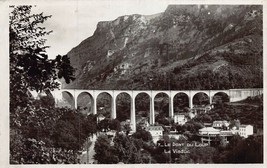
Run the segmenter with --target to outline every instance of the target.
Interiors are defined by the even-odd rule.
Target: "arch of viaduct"
[[[93,104],[92,108],[93,114],[97,114],[97,97],[102,93],[108,93],[111,97],[112,101],[111,104],[112,108],[111,113],[111,118],[114,119],[116,118],[116,99],[119,94],[124,93],[128,94],[131,98],[131,116],[130,118],[132,130],[134,131],[136,130],[135,111],[135,99],[138,94],[145,93],[150,96],[150,124],[154,124],[155,120],[155,116],[154,101],[155,97],[160,93],[165,93],[169,98],[169,116],[172,117],[174,116],[173,102],[174,96],[180,93],[183,93],[187,95],[189,99],[189,108],[193,108],[193,97],[198,93],[205,93],[209,98],[210,104],[212,103],[212,99],[216,93],[225,93],[229,98],[230,102],[239,101],[245,99],[250,96],[254,96],[259,95],[263,93],[263,89],[261,88],[257,89],[253,88],[254,89],[241,89],[219,90],[179,90],[181,91],[175,90],[93,90],[71,89],[66,89],[56,90],[52,92],[57,104],[58,101],[63,99],[62,94],[65,92],[72,96],[74,100],[74,105],[77,110],[77,99],[80,94],[85,93],[89,95]]]

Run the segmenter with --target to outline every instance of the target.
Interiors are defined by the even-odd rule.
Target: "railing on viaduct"
[[[169,117],[173,117],[174,113],[173,104],[174,97],[179,93],[183,93],[187,95],[189,100],[189,108],[193,108],[193,100],[194,96],[198,93],[202,93],[206,94],[209,98],[210,104],[212,103],[212,100],[215,95],[221,93],[226,94],[229,98],[230,102],[239,101],[245,99],[250,96],[255,96],[259,95],[263,93],[263,88],[254,88],[250,89],[241,89],[219,90],[94,90],[72,89],[66,89],[56,90],[52,92],[52,94],[56,101],[56,103],[63,99],[63,93],[66,93],[72,97],[74,101],[74,107],[77,108],[77,99],[80,94],[85,93],[89,95],[91,99],[92,103],[92,110],[95,115],[97,112],[97,97],[102,93],[106,93],[110,95],[112,100],[111,105],[111,118],[116,119],[116,99],[119,94],[124,93],[128,94],[131,98],[131,116],[130,118],[131,122],[132,130],[135,131],[136,124],[135,117],[135,100],[136,96],[142,93],[147,94],[150,98],[150,124],[154,124],[155,120],[154,100],[156,96],[160,93],[165,93],[169,98]]]

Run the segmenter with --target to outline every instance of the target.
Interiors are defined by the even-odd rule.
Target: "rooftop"
[[[105,117],[102,113],[98,115],[98,118],[103,117]]]
[[[238,127],[240,128],[240,127],[244,128],[248,126],[253,126],[251,125],[246,125],[242,124]]]
[[[205,127],[201,129],[199,129],[199,132],[219,132],[221,131],[212,127]]]
[[[164,130],[162,126],[150,126],[146,129],[149,131],[157,131],[155,130],[163,131]]]
[[[229,122],[225,120],[224,120],[222,121],[214,121],[213,124],[224,124]]]

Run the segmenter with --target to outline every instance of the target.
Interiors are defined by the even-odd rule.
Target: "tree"
[[[95,144],[95,153],[94,157],[98,162],[99,163],[103,164],[112,163],[118,163],[119,161],[127,164],[142,163],[147,163],[151,162],[150,150],[148,149],[151,148],[151,147],[149,143],[145,143],[140,139],[136,139],[136,138],[132,136],[132,137],[125,135],[126,134],[117,133],[113,139],[109,139],[107,135],[100,135],[97,140]]]
[[[109,126],[111,130],[120,131],[121,131],[121,126],[119,120],[115,119],[111,119],[109,125],[111,126]]]
[[[98,128],[100,131],[105,130],[103,131],[108,131],[110,128],[110,130],[121,131],[121,127],[120,123],[117,119],[113,119],[105,118],[106,119],[102,120],[98,123]]]
[[[210,115],[206,114],[200,114],[193,120],[198,121],[203,123],[207,122],[210,123],[208,122],[212,122],[212,117]]]
[[[31,14],[32,6],[28,5],[24,6],[12,6],[13,10],[10,14],[9,27],[9,34],[10,64],[10,102],[11,108],[15,107],[19,104],[27,104],[23,98],[27,98],[27,94],[28,90],[36,90],[37,92],[45,90],[53,90],[59,86],[57,79],[63,77],[67,83],[74,79],[73,73],[74,71],[73,67],[70,64],[69,58],[65,55],[66,56],[57,56],[56,59],[48,59],[48,56],[45,50],[49,47],[44,45],[47,39],[44,37],[48,35],[53,31],[46,31],[45,27],[40,26],[52,16],[44,16],[43,13],[37,14]]]
[[[157,115],[155,120],[158,124],[165,125],[170,125],[170,121],[167,117],[166,118],[164,113],[159,113],[161,114]]]
[[[232,163],[263,163],[263,137],[262,135],[260,136],[249,136],[248,138],[244,139],[243,139],[239,136],[234,136],[230,141],[230,142],[226,148],[225,154],[217,162]]]
[[[76,163],[76,160],[78,152],[77,152],[85,141],[88,134],[87,129],[79,129],[85,126],[87,121],[82,115],[70,109],[58,108],[45,108],[41,106],[29,106],[32,108],[28,108],[29,112],[27,115],[21,115],[19,121],[20,121],[19,126],[11,127],[10,132],[10,163],[24,163],[22,164],[31,163]]]
[[[190,150],[189,159],[192,159],[188,161],[190,162],[197,163],[213,163],[213,159],[215,155],[216,157],[218,154],[216,149],[212,147],[207,147],[203,148],[199,147],[194,147],[194,148]]]
[[[126,134],[127,136],[129,134],[132,129],[131,128],[130,124],[129,123],[125,123],[122,128],[123,130]]]
[[[46,90],[48,92],[60,86],[56,79],[63,77],[67,83],[74,79],[73,75],[74,71],[67,56],[57,56],[56,59],[49,59],[45,49],[49,47],[44,45],[46,41],[45,36],[50,34],[53,31],[46,31],[45,27],[40,25],[52,16],[44,16],[43,13],[37,14],[31,14],[31,10],[32,6],[26,6],[12,6],[13,10],[10,14],[9,26],[10,68],[10,112],[11,126],[19,125],[17,120],[23,115],[28,116],[29,108],[35,108],[31,106],[33,101],[30,98],[29,90],[35,90],[38,92]]]
[[[185,128],[181,125],[179,124],[175,124],[175,126],[177,133],[179,133],[180,134],[185,132]]]
[[[44,16],[43,13],[37,14],[31,14],[32,6],[26,5],[24,6],[12,6],[13,10],[10,14],[9,26],[10,72],[10,130],[11,134],[10,139],[10,163],[17,163],[75,163],[76,156],[71,149],[69,152],[65,150],[56,151],[59,150],[53,147],[54,143],[52,136],[55,132],[55,125],[64,112],[64,109],[58,109],[51,107],[55,103],[46,97],[37,102],[31,98],[30,90],[34,90],[38,92],[45,91],[48,93],[59,86],[57,78],[64,78],[67,83],[75,79],[73,75],[74,71],[67,56],[59,56],[55,59],[48,59],[45,44],[46,40],[45,36],[49,35],[53,31],[48,31],[41,25],[52,16]],[[77,127],[69,125],[70,129],[75,130],[63,136],[74,135],[71,133],[76,132]],[[65,125],[62,120],[62,125]]]
[[[209,104],[209,98],[205,93],[201,92],[199,93],[197,93],[193,98],[193,104],[200,105],[205,105]]]
[[[81,126],[84,128],[85,126],[86,130],[86,134],[90,134],[91,135],[97,132],[97,119],[96,115],[91,114],[87,116],[86,119],[83,123],[84,126]]]
[[[95,159],[101,164],[107,164],[118,163],[119,161],[118,155],[117,157],[115,154],[115,148],[110,145],[110,139],[108,139],[108,136],[104,135],[100,135],[95,143],[95,147],[94,148],[95,152],[94,159]]]
[[[103,130],[106,132],[109,128],[109,122],[110,122],[108,118],[104,118],[106,119],[100,121],[98,124],[98,128],[101,132]]]
[[[233,127],[236,127],[236,129],[239,129],[240,123],[241,125],[240,120],[236,119],[238,120],[231,120],[229,126],[232,130]]]
[[[120,121],[124,121],[130,118],[130,106],[131,108],[130,104],[130,102],[131,104],[129,95],[125,94],[120,94],[117,98],[117,110],[116,108],[117,115],[117,119]]]
[[[114,146],[116,150],[116,154],[121,162],[128,164],[138,163],[142,163],[144,162],[143,159],[147,160],[147,156],[144,152],[143,154],[141,153],[142,141],[139,139],[135,139],[130,137],[123,134],[116,134],[115,138],[114,139]]]
[[[158,163],[168,163],[170,160],[169,154],[165,153],[164,150],[158,147],[159,148],[157,148],[151,152],[151,154],[154,160]]]
[[[136,131],[132,136],[137,139],[141,139],[146,142],[152,141],[152,137],[150,132],[147,131],[140,126],[138,126]]]

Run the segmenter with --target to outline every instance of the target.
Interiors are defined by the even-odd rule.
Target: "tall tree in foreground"
[[[57,79],[63,77],[67,83],[74,79],[73,73],[74,71],[73,67],[71,67],[69,59],[66,55],[62,56],[58,55],[55,59],[48,59],[48,56],[45,50],[49,47],[45,45],[46,39],[45,37],[53,31],[48,31],[41,25],[51,16],[46,16],[42,13],[38,14],[31,14],[32,6],[12,6],[13,10],[10,14],[9,27],[9,36],[10,44],[9,42],[10,56],[10,104],[12,109],[13,106],[17,106],[17,103],[23,103],[22,98],[26,96],[28,90],[36,90],[37,92],[47,90],[53,90],[59,86]]]
[[[14,10],[10,13],[9,28],[9,36],[10,44],[9,42],[10,56],[10,104],[11,126],[12,126],[13,117],[19,116],[16,114],[18,107],[23,108],[29,106],[29,90],[36,90],[37,92],[51,90],[59,87],[58,78],[64,78],[68,84],[74,78],[73,74],[74,70],[70,63],[70,59],[66,56],[57,55],[56,59],[49,59],[46,50],[49,47],[45,45],[46,39],[45,37],[53,31],[48,31],[42,25],[50,16],[46,16],[42,13],[38,14],[31,14],[32,6],[28,6],[10,6]]]
[[[31,14],[32,6],[26,6],[11,6],[12,10],[9,16],[9,30],[10,84],[10,163],[71,163],[75,162],[75,156],[73,150],[65,151],[56,149],[51,135],[54,131],[53,127],[57,121],[64,113],[64,109],[56,109],[52,107],[42,106],[38,106],[35,101],[30,98],[29,90],[34,90],[38,92],[45,91],[49,91],[59,87],[58,78],[64,78],[68,84],[74,78],[73,74],[74,70],[70,64],[70,59],[66,56],[57,55],[56,59],[49,59],[46,50],[48,46],[45,45],[46,39],[45,37],[53,31],[47,31],[42,25],[50,16],[46,16],[42,13],[38,14]],[[73,110],[69,113],[75,113]]]

